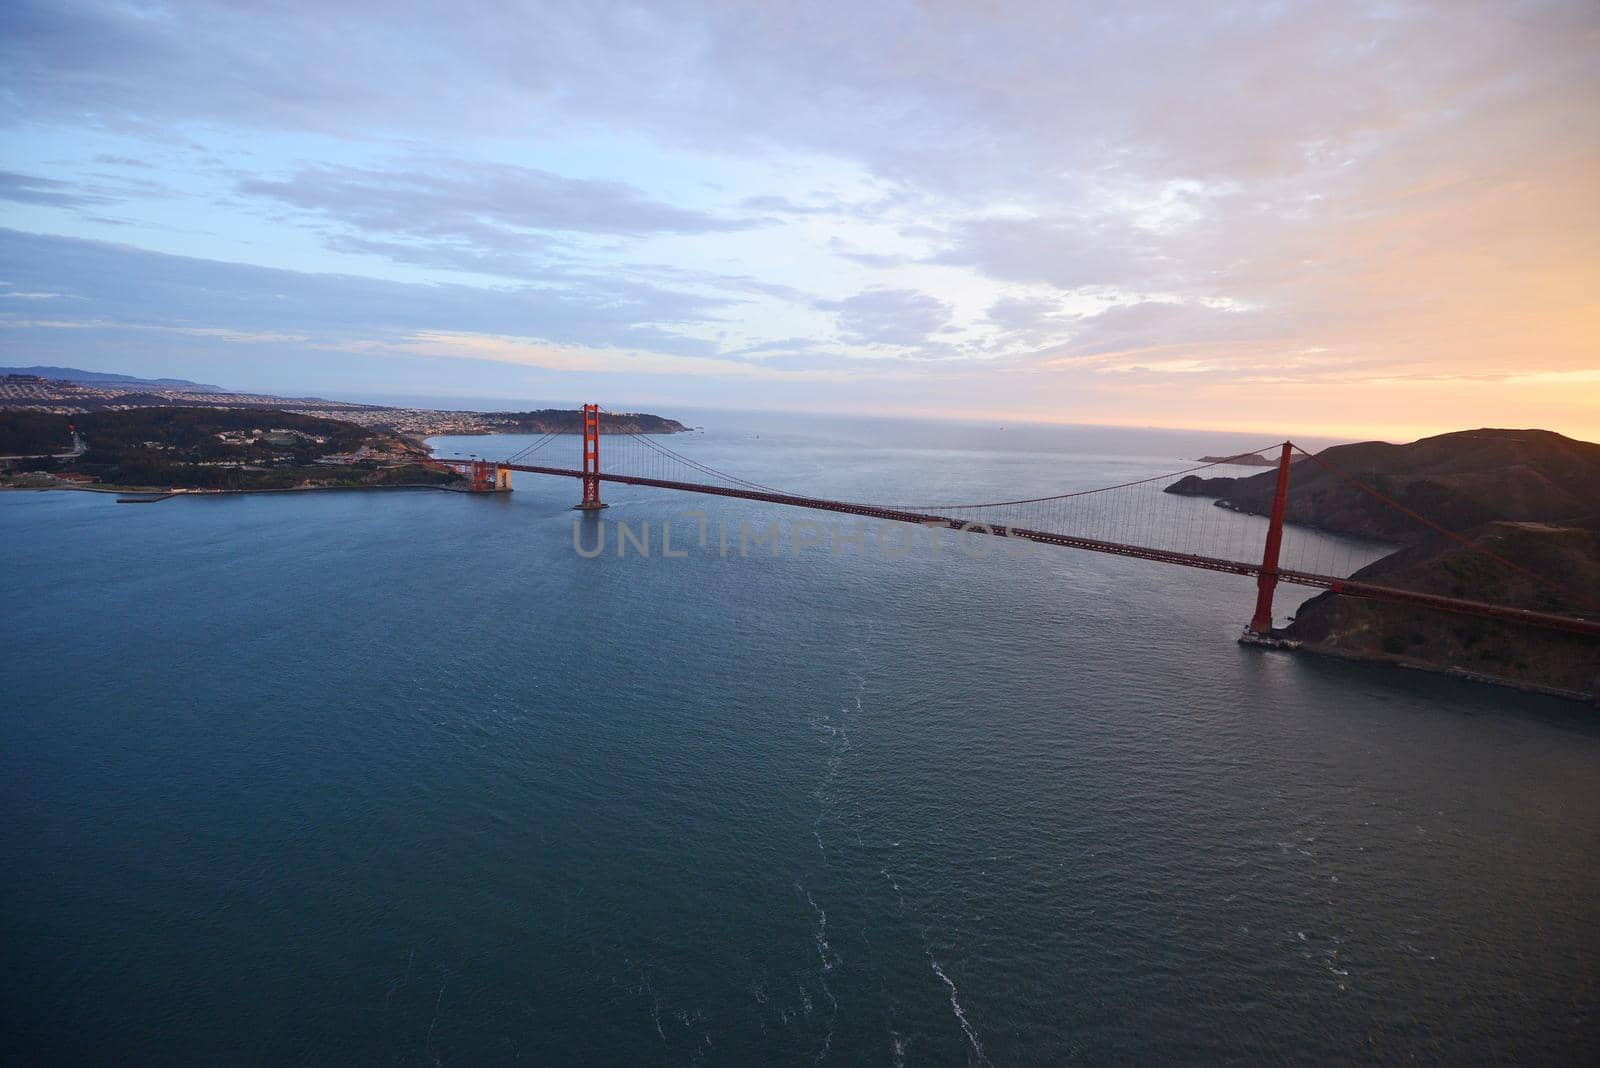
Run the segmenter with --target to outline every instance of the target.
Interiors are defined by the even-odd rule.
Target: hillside
[[[582,433],[582,413],[577,409],[543,409],[524,411],[482,411],[399,407],[315,398],[236,393],[179,379],[142,379],[119,374],[42,366],[0,369],[0,411],[23,411],[67,415],[133,408],[186,407],[204,406],[221,409],[293,412],[342,420],[373,430],[382,430],[417,438],[455,434],[546,433]],[[678,421],[646,413],[603,411],[601,422],[602,434],[664,434],[685,432],[688,428]]]
[[[1317,455],[1411,510],[1457,532],[1496,520],[1573,524],[1600,513],[1600,445],[1574,440],[1549,431],[1482,429],[1445,434],[1402,445],[1374,442],[1334,446]],[[1333,531],[1412,545],[1432,536],[1427,528],[1303,458],[1291,466],[1291,489],[1286,516],[1289,521]],[[1204,478],[1191,474],[1166,489],[1168,493],[1216,498],[1241,511],[1264,514],[1269,510],[1277,473],[1267,470],[1253,476]]]
[[[582,434],[583,416],[581,410],[553,409],[542,409],[528,412],[500,412],[488,414],[504,421],[497,431],[514,430],[520,432]],[[687,428],[679,421],[645,413],[603,412],[600,424],[601,434],[660,434],[685,432]]]
[[[428,449],[412,439],[338,420],[274,410],[166,406],[92,412],[72,416],[0,411],[0,439],[69,440],[68,421],[73,419],[88,449],[80,456],[64,459],[37,458],[27,462],[28,471],[78,475],[106,485],[230,489],[286,488],[310,485],[441,484],[455,481],[457,476],[430,463]],[[27,484],[27,471],[17,474]]]
[[[1308,602],[1282,634],[1317,651],[1360,659],[1427,667],[1600,696],[1600,642],[1580,635],[1541,630],[1325,593]],[[1368,582],[1571,615],[1593,615],[1584,606],[1501,564],[1446,539],[1438,538],[1404,549],[1358,571],[1354,577]],[[1600,530],[1531,523],[1494,522],[1463,532],[1466,536],[1541,575],[1553,576],[1571,590],[1600,592]]]
[[[1403,445],[1373,442],[1331,447],[1318,456],[1406,507],[1576,594],[1565,596],[1485,555],[1465,548],[1305,459],[1292,465],[1287,520],[1333,532],[1387,540],[1405,547],[1352,576],[1376,584],[1558,613],[1591,617],[1600,598],[1600,446],[1546,431],[1483,429],[1442,435]],[[1485,621],[1324,593],[1306,603],[1283,635],[1316,652],[1466,674],[1561,691],[1600,695],[1600,642],[1580,636]],[[1247,477],[1185,478],[1167,488],[1170,493],[1208,497],[1237,510],[1261,514],[1269,510],[1277,473],[1267,471]]]
[[[167,378],[152,379],[112,372],[99,372],[67,367],[37,365],[24,367],[0,367],[0,376],[13,375],[31,376],[60,382],[109,387],[142,387],[214,393],[224,392],[221,387],[183,379]]]
[[[0,411],[0,457],[19,456],[31,456],[66,452],[72,444],[69,418],[53,413],[29,411]]]

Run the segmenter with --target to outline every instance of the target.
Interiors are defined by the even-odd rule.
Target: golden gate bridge
[[[1600,603],[1435,523],[1289,441],[1169,473],[1107,486],[1045,496],[979,503],[889,504],[841,500],[789,492],[726,473],[637,432],[610,435],[606,469],[601,467],[601,410],[591,403],[582,410],[579,467],[532,463],[567,432],[549,432],[505,460],[440,456],[435,461],[467,475],[471,492],[507,492],[512,472],[571,478],[581,481],[580,511],[604,509],[600,484],[607,482],[760,502],[1030,542],[1251,577],[1256,581],[1255,607],[1243,640],[1273,644],[1273,598],[1280,583],[1326,590],[1336,594],[1600,638]],[[1323,535],[1296,546],[1285,516],[1294,481],[1292,468],[1308,463],[1445,538],[1548,590],[1574,612],[1537,611],[1513,605],[1443,595],[1351,578],[1356,554]],[[1163,492],[1174,479],[1263,454],[1273,454],[1276,477],[1264,531],[1246,515]]]

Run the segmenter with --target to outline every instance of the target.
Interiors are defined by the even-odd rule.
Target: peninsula
[[[1332,532],[1391,542],[1400,549],[1355,573],[1352,578],[1431,593],[1514,605],[1538,611],[1593,617],[1600,598],[1600,446],[1541,430],[1479,429],[1435,436],[1404,445],[1371,442],[1331,447],[1317,455],[1412,511],[1422,515],[1517,566],[1512,568],[1441,534],[1306,461],[1293,464],[1286,520]],[[1310,599],[1283,634],[1309,650],[1348,658],[1403,664],[1573,694],[1600,696],[1600,643],[1581,636],[1442,615],[1424,610],[1328,594]],[[1169,493],[1213,498],[1220,506],[1258,515],[1269,511],[1276,474],[1266,471],[1246,477],[1186,477],[1166,488]]]
[[[581,433],[581,411],[562,409],[496,412],[444,411],[218,391],[218,387],[174,379],[151,380],[64,368],[22,368],[0,373],[0,485],[35,488],[96,487],[238,491],[273,489],[368,488],[406,486],[451,488],[465,483],[460,474],[434,461],[422,437],[441,434]],[[645,413],[606,413],[602,433],[679,433],[687,429],[680,422]],[[65,376],[52,379],[36,371]]]
[[[515,433],[579,433],[582,415],[575,409],[543,409],[527,411],[479,411],[379,405],[303,397],[295,398],[227,391],[215,386],[175,379],[143,379],[125,375],[51,367],[0,368],[0,411],[27,411],[74,415],[109,410],[175,406],[258,411],[283,411],[300,415],[337,419],[377,431],[385,431],[417,438],[440,435]],[[681,422],[645,413],[607,412],[601,433],[671,434],[689,430]],[[11,451],[0,446],[0,454]]]

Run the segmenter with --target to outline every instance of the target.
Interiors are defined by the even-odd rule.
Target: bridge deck
[[[601,473],[595,477],[607,482],[667,489],[797,507],[933,527],[966,530],[1001,537],[1017,537],[1040,543],[1246,576],[1260,576],[1264,567],[1258,562],[1239,561],[1021,528],[991,527],[947,516],[886,509],[859,503],[629,475]],[[1600,620],[1526,610],[1514,607],[1400,589],[1333,576],[1280,568],[1275,571],[1279,581],[1330,591],[1342,595],[1401,604],[1476,617],[1532,625],[1600,638]],[[496,465],[513,471],[578,479],[586,477],[582,470],[512,463]],[[469,463],[451,458],[440,462]]]

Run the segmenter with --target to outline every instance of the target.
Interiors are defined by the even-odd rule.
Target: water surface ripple
[[[1232,642],[1252,600],[1248,580],[1065,551],[973,562],[956,555],[718,558],[714,543],[681,559],[579,559],[571,549],[573,484],[522,476],[510,500],[432,493],[276,495],[124,506],[91,494],[0,494],[4,796],[5,1060],[32,1063],[1036,1064],[1187,1061],[1576,1062],[1595,1051],[1600,950],[1600,732],[1590,709],[1450,681],[1242,649]],[[1031,430],[1000,450],[993,434],[879,424],[841,441],[834,426],[705,416],[712,430],[674,445],[757,480],[848,497],[883,487],[980,500],[985,485],[1062,488],[1157,472],[1228,443],[1154,435]],[[768,506],[612,488],[608,521],[663,519],[698,504],[714,522],[796,517]]]

